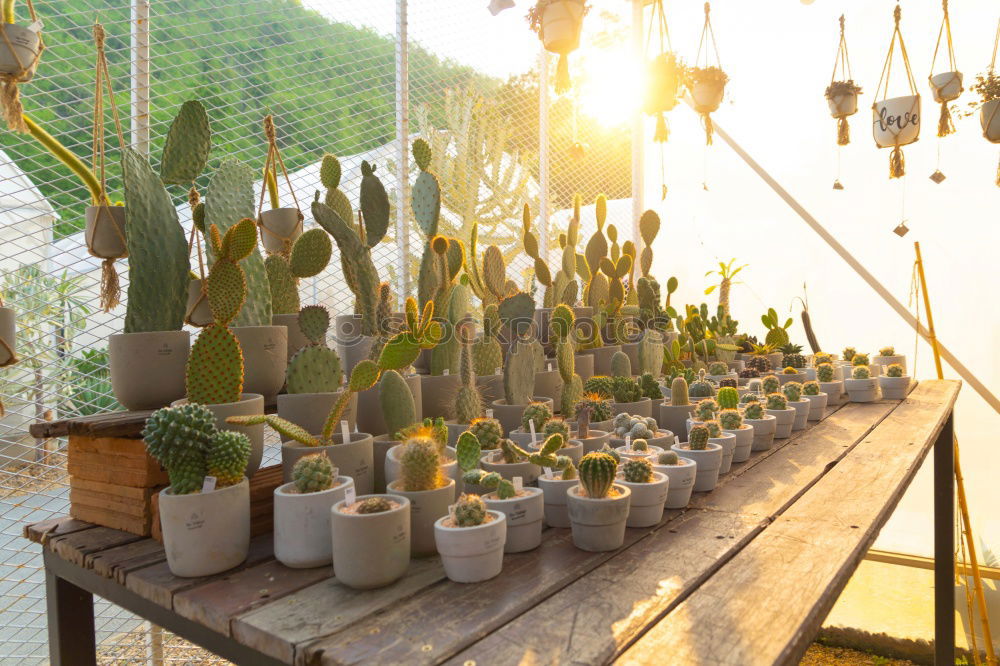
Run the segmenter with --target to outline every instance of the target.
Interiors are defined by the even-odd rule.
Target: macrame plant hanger
[[[943,16],[933,55],[928,79],[936,102],[940,102],[940,111],[938,123],[937,136],[941,138],[955,132],[951,114],[948,104],[959,97],[963,90],[961,73],[957,69],[955,59],[948,4],[948,0],[942,0]],[[948,56],[948,70],[936,76],[934,73],[937,56],[942,44],[942,37],[946,40]],[[930,176],[931,180],[939,184],[946,178],[940,170],[940,160],[941,144],[938,140],[937,151],[937,160],[935,172]],[[942,79],[936,83],[936,78]]]
[[[264,168],[264,175],[257,213],[257,223],[260,230],[262,244],[266,234],[280,240],[282,248],[280,254],[286,257],[290,256],[292,240],[301,234],[304,218],[276,141],[276,130],[272,115],[268,114],[264,119],[263,125],[266,138],[268,142],[268,151]],[[297,224],[290,236],[282,237],[266,227],[261,221],[261,215],[266,194],[270,193],[272,207],[276,208],[278,203],[277,182],[277,171],[279,166],[290,192],[298,218]]]
[[[100,194],[95,204],[96,214],[91,236],[96,237],[102,224],[109,225],[120,242],[121,254],[110,256],[97,254],[88,242],[88,251],[91,255],[102,259],[100,306],[105,313],[119,305],[121,293],[119,279],[115,266],[116,259],[128,257],[126,241],[122,229],[112,217],[107,188],[106,168],[105,113],[104,98],[106,93],[110,106],[120,151],[124,150],[125,145],[120,117],[114,95],[105,50],[106,33],[100,22],[93,25],[93,34],[96,48],[95,85],[92,136],[92,170],[99,176]]]
[[[848,117],[855,114],[857,110],[857,97],[860,93],[860,89],[854,86],[845,32],[845,15],[840,15],[839,20],[840,36],[829,88],[827,93],[828,103],[831,108],[831,114],[837,121],[837,169],[836,176],[833,186],[833,190],[843,190],[844,188],[840,180],[841,170],[841,147],[850,144],[850,129]],[[851,85],[852,90],[841,95],[832,95],[833,88],[838,82]],[[838,70],[841,77],[838,81]]]
[[[0,110],[10,130],[21,133],[28,133],[28,128],[23,117],[23,107],[21,103],[18,84],[30,81],[34,73],[35,69],[45,47],[39,27],[38,32],[38,49],[30,62],[23,62],[5,29],[0,32],[6,47],[17,63],[19,68],[17,72],[0,74],[0,82],[2,86],[0,93]],[[38,19],[31,0],[26,0],[31,20],[31,29],[41,25]],[[13,24],[14,16],[3,16],[5,23]]]
[[[661,201],[666,195],[664,146],[669,136],[669,129],[665,114],[675,108],[679,100],[683,69],[671,45],[669,31],[662,0],[655,0],[651,12],[645,49],[648,75],[644,113],[657,117],[653,140],[660,145]],[[658,37],[658,48],[655,56],[652,51],[654,29]]]
[[[995,143],[990,137],[987,130],[1000,112],[1000,103],[994,106],[988,118],[983,110],[983,116],[981,120],[984,138]],[[998,52],[1000,49],[1000,19],[998,21],[992,57],[988,72],[992,74],[996,71],[996,64]],[[995,183],[1000,188],[1000,161],[998,161],[997,173]]]
[[[919,110],[919,96],[900,28],[901,9],[898,3],[894,10],[894,27],[887,55],[876,91],[876,98],[880,93],[883,103],[888,97],[888,90],[891,77],[892,60],[897,40],[899,45],[899,49],[905,68],[908,82],[912,96],[916,96]],[[902,178],[905,174],[905,161],[901,146],[898,135],[890,153],[890,178]]]
[[[705,70],[710,67],[709,60],[710,56],[709,49],[715,54],[716,67],[722,72],[721,61],[710,17],[710,2],[704,2],[704,22],[695,61],[696,68],[700,67],[701,57],[703,50],[705,55]],[[696,110],[701,116],[706,135],[706,145],[712,145],[713,127],[710,113],[718,108],[718,104],[714,104],[714,108],[699,108],[696,101]]]

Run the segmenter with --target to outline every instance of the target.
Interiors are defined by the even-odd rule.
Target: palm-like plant
[[[706,272],[705,276],[707,277],[714,274],[719,276],[720,280],[718,284],[709,286],[704,293],[708,295],[712,293],[718,288],[719,305],[724,311],[727,316],[730,312],[729,305],[730,288],[735,284],[741,284],[741,282],[734,282],[733,279],[741,270],[748,265],[744,264],[734,268],[735,260],[737,259],[733,258],[727,263],[719,261],[719,269]]]

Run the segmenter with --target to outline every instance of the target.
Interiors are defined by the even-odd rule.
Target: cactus
[[[611,399],[603,394],[588,392],[583,395],[576,406],[575,416],[579,419],[582,411],[588,411],[588,422],[600,422],[608,420],[612,417],[612,410]]]
[[[797,369],[804,368],[806,365],[805,357],[799,353],[787,353],[783,355],[782,365],[786,367],[791,367]]]
[[[688,391],[690,397],[696,397],[700,398],[711,397],[714,393],[714,389],[711,383],[706,378],[706,374],[704,369],[699,371],[698,379],[690,384]]]
[[[544,287],[543,307],[549,308],[554,307],[561,292],[557,294],[551,272],[541,255],[538,240],[531,230],[531,224],[532,218],[529,204],[525,203],[523,207],[522,220],[522,241],[525,254],[533,261],[534,279]]]
[[[747,384],[747,388],[750,392],[757,393],[763,392],[763,379],[751,379]]]
[[[813,380],[809,380],[802,384],[802,391],[803,395],[812,396],[816,396],[820,395],[820,387],[817,381]]]
[[[464,474],[478,469],[480,460],[482,453],[482,447],[477,437],[472,432],[467,430],[460,435],[456,444],[456,457],[459,468]]]
[[[856,353],[851,360],[851,364],[856,367],[864,365],[865,366],[869,365],[869,355],[862,353]]]
[[[720,423],[716,420],[709,420],[704,422],[704,426],[708,429],[710,439],[711,438],[718,438],[722,436],[722,432]]]
[[[525,405],[530,402],[534,387],[535,359],[530,345],[522,340],[516,340],[507,356],[504,371],[504,380],[505,398],[508,405]]]
[[[446,481],[441,471],[441,461],[438,449],[438,444],[428,431],[424,430],[406,440],[399,455],[400,471],[400,486],[402,490],[409,492],[432,490],[446,485]]]
[[[617,351],[612,356],[611,363],[612,377],[622,377],[631,378],[632,374],[631,365],[628,355],[621,351]]]
[[[611,377],[604,375],[594,375],[584,383],[584,390],[588,393],[600,395],[610,399],[613,395],[613,381]]]
[[[563,418],[555,417],[546,421],[541,432],[546,438],[554,434],[558,434],[562,435],[564,439],[568,440],[570,435],[570,428],[566,421]]]
[[[780,393],[769,393],[766,398],[766,408],[769,410],[784,410],[788,409],[787,400],[785,396]]]
[[[281,254],[271,254],[264,261],[265,269],[271,294],[272,312],[276,314],[291,314],[300,311],[300,303],[298,291],[298,280],[319,274],[327,265],[332,253],[332,246],[329,235],[323,229],[310,229],[298,237],[292,247],[288,257]]]
[[[832,358],[831,354],[823,352],[816,352],[813,356],[814,362],[816,366],[817,366],[823,363],[832,363]]]
[[[470,290],[466,285],[457,284],[451,288],[447,302],[447,308],[444,312],[444,340],[437,345],[431,350],[430,367],[430,374],[437,376],[443,375],[446,369],[452,375],[460,373],[461,339],[459,328],[469,309],[470,303]]]
[[[690,404],[689,399],[689,389],[688,384],[683,376],[678,376],[673,379],[671,383],[671,405],[676,406],[686,406]]]
[[[338,158],[332,154],[326,153],[321,160],[320,177],[322,185],[326,188],[325,203],[330,208],[345,222],[350,222],[354,216],[353,209],[346,196],[339,188],[342,174],[342,169]]]
[[[771,369],[771,365],[769,359],[765,356],[752,356],[745,361],[746,368],[755,370],[759,373],[769,372]]]
[[[775,375],[766,375],[761,381],[761,389],[765,394],[769,394],[777,392],[780,386],[780,382]]]
[[[509,439],[500,439],[499,446],[502,455],[502,459],[505,464],[513,464],[527,460],[530,454]]]
[[[658,382],[651,373],[643,373],[638,380],[639,387],[641,396],[649,398],[652,400],[658,400],[664,398]]]
[[[655,437],[657,429],[657,425],[654,419],[648,417],[634,416],[624,413],[620,413],[615,416],[612,423],[614,435],[618,438],[630,437],[634,440],[639,439],[647,439]]]
[[[616,473],[617,463],[611,456],[600,452],[595,452],[584,455],[579,464],[579,470],[580,484],[583,488],[588,498],[599,499],[607,497],[612,488]]]
[[[754,368],[750,367],[746,367],[745,369],[739,372],[738,377],[742,379],[748,379],[761,377],[759,371]]]
[[[817,378],[819,382],[830,382],[834,381],[834,368],[832,364],[827,362],[819,364],[816,368]]]
[[[453,520],[456,526],[461,528],[478,526],[483,524],[486,520],[488,514],[485,503],[478,495],[463,493],[458,499],[454,506],[453,515]]]
[[[676,465],[680,464],[680,459],[676,452],[672,451],[663,451],[657,458],[657,465]]]
[[[735,409],[739,403],[739,394],[736,388],[728,387],[721,387],[718,392],[716,399],[719,405],[723,409]]]
[[[501,426],[498,420],[491,418],[479,418],[472,421],[468,431],[475,435],[483,450],[489,450],[499,448],[503,435]]]
[[[483,400],[476,383],[473,358],[472,345],[464,334],[464,328],[459,334],[459,344],[461,349],[460,358],[460,372],[461,386],[455,400],[455,413],[456,419],[459,423],[468,424],[483,415]]]
[[[764,418],[763,406],[759,402],[751,402],[747,404],[744,410],[744,416],[746,419],[759,420]]]
[[[302,308],[299,317],[299,327],[309,343],[294,354],[290,360],[286,369],[286,382],[287,392],[291,394],[335,392],[340,387],[343,377],[340,360],[336,353],[326,345],[326,336],[329,325],[329,315],[324,307],[315,305]]]
[[[643,438],[639,438],[631,441],[631,447],[633,451],[645,452],[649,450],[649,446],[647,440]]]
[[[379,399],[382,412],[387,431],[391,436],[417,420],[414,398],[410,389],[404,378],[396,370],[388,370],[383,373],[379,382]]]
[[[314,493],[332,488],[338,471],[333,465],[325,453],[303,455],[294,465],[292,475],[293,481],[297,490],[301,493]]]
[[[798,382],[789,382],[782,386],[782,391],[788,401],[797,402],[801,400],[802,390],[802,385]]]
[[[228,431],[219,431],[214,427],[215,418],[211,411],[198,404],[187,404],[182,406],[161,408],[149,416],[142,433],[149,454],[167,469],[173,494],[188,494],[200,491],[206,475],[214,475],[219,488],[235,484],[241,481],[250,455],[250,443],[245,434]]]
[[[638,354],[639,374],[651,374],[654,379],[658,379],[662,373],[664,351],[664,347],[662,335],[658,332],[653,330],[647,329],[639,343],[638,348]]]
[[[381,496],[368,497],[360,501],[356,509],[356,513],[365,515],[385,512],[390,510],[394,507],[392,503],[388,498]]]
[[[852,361],[856,353],[856,349],[853,347],[845,347],[842,352],[842,356],[845,361]]]
[[[707,421],[713,419],[718,412],[720,408],[719,404],[714,399],[708,398],[698,403],[695,409],[695,417],[701,421]]]
[[[710,363],[708,370],[709,375],[717,376],[728,375],[729,373],[728,365],[726,363],[719,361]]]
[[[793,323],[793,318],[788,318],[783,326],[779,322],[777,312],[771,307],[761,318],[763,325],[769,329],[765,339],[766,344],[778,347],[789,343],[787,330]]]
[[[574,329],[575,319],[572,309],[563,303],[554,308],[550,321],[550,334],[554,342],[557,363],[563,384],[560,397],[560,411],[564,414],[573,414],[577,403],[581,399],[584,389],[582,380],[575,372],[575,349],[571,337]]]
[[[654,479],[652,465],[648,460],[642,459],[631,459],[622,464],[622,470],[624,481],[631,483],[651,483]]]
[[[617,376],[612,378],[612,394],[615,402],[620,403],[630,403],[640,400],[642,396],[638,383],[630,377],[622,376]]]
[[[610,447],[606,442],[599,451],[612,457],[616,465],[621,462],[621,457],[619,453],[615,450]]]
[[[690,430],[688,438],[689,449],[693,451],[698,450],[703,450],[707,449],[708,442],[710,434],[708,428],[703,424],[695,424]]]
[[[869,367],[865,365],[854,366],[852,373],[852,379],[868,379],[871,377],[871,373]]]
[[[895,378],[904,377],[904,370],[902,365],[897,363],[893,363],[888,366],[886,370],[886,376]],[[886,356],[890,356],[893,354],[880,354]]]
[[[726,430],[739,430],[743,424],[743,418],[739,411],[731,408],[732,409],[723,409],[719,414],[718,420],[722,428]]]
[[[758,402],[760,401],[760,396],[756,393],[752,392],[748,392],[743,395],[740,399],[741,404],[744,404]]]
[[[544,425],[552,416],[552,412],[547,403],[543,402],[531,402],[526,407],[522,415],[522,431],[529,432],[531,423],[534,423],[536,433],[541,433]]]
[[[799,372],[796,368],[789,366],[787,367],[786,367],[782,370],[782,374],[787,375],[795,375],[799,374]]]
[[[503,351],[497,336],[499,332],[500,324],[498,309],[495,304],[489,304],[484,309],[482,326],[483,330],[482,334],[473,344],[472,349],[475,375],[480,376],[486,376],[494,374],[497,370],[501,369],[503,364]]]
[[[880,356],[896,356],[895,350],[893,346],[888,346],[879,349],[878,354]]]

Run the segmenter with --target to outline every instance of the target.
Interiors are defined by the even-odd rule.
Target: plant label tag
[[[40,20],[36,20],[26,28],[36,34],[42,31],[43,27],[43,22]]]
[[[553,477],[553,470],[549,467],[543,467],[544,475],[546,479],[552,479]]]
[[[501,367],[497,367],[494,371],[494,375],[501,375],[502,373],[502,369]]]
[[[214,491],[216,487],[217,481],[216,477],[212,476],[205,476],[203,482],[201,493],[208,493]]]
[[[521,476],[515,476],[512,480],[513,485],[516,493],[520,493],[523,489],[523,481]]]
[[[537,438],[534,421],[529,419],[529,428],[531,439],[531,443],[535,445]]]
[[[631,439],[630,435],[626,435],[625,440],[625,448],[630,451],[632,450],[632,446]]]
[[[345,506],[350,506],[354,504],[356,500],[356,493],[353,484],[345,490]]]
[[[493,418],[493,413],[494,415],[493,409],[489,409],[485,410],[486,418],[491,419]]]
[[[346,444],[351,442],[349,427],[347,420],[341,420],[340,424],[341,428],[342,440],[342,444]]]
[[[445,368],[443,371],[442,376],[448,376],[449,374],[449,369]]]
[[[547,362],[547,371],[552,371],[552,364],[551,362]]]

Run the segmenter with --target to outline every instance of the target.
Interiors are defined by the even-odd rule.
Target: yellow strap
[[[879,89],[883,91],[882,98],[884,101],[888,96],[889,80],[891,76],[892,57],[897,39],[902,57],[911,91],[911,94],[917,94],[917,90],[909,60],[900,28],[901,9],[898,3],[894,10],[894,27],[890,44],[886,59],[876,92],[877,96]]]

